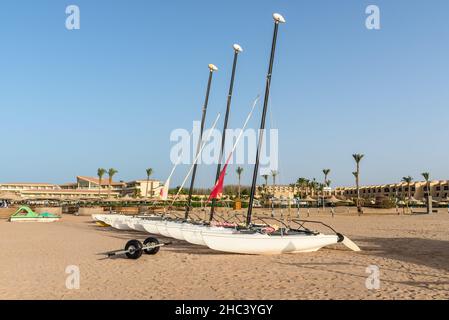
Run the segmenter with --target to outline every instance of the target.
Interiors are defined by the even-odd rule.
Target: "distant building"
[[[264,193],[274,197],[279,198],[292,199],[300,194],[303,196],[309,195],[310,196],[315,196],[317,191],[313,191],[296,185],[261,185],[257,187],[256,195],[259,197]],[[327,186],[324,190],[324,195],[327,197],[332,195],[332,189]],[[322,191],[319,191],[319,194],[322,195]]]
[[[100,196],[107,197],[132,196],[145,197],[148,189],[148,197],[158,196],[162,187],[161,182],[156,180],[137,180],[129,182],[118,182],[112,181],[109,186],[109,178],[106,177],[100,182],[98,178],[85,176],[76,176],[76,183],[68,183],[59,185],[55,184],[41,183],[0,183],[0,193],[10,193],[27,198],[39,198],[43,199],[50,198],[92,198]]]
[[[360,187],[360,197],[364,198],[389,197],[395,197],[403,199],[407,199],[409,192],[409,186],[404,182],[399,183],[379,185],[363,186]],[[437,201],[446,200],[449,195],[449,180],[444,180],[442,181],[430,181],[430,195]],[[425,181],[419,181],[410,183],[410,195],[417,200],[423,200],[428,194],[427,185]],[[353,198],[357,196],[357,192],[356,187],[337,187],[335,190],[335,195],[349,198]]]
[[[41,183],[1,183],[0,186],[0,191],[9,192],[20,192],[24,190],[57,190],[61,188],[57,185],[55,184]]]
[[[360,186],[360,197],[368,199],[373,199],[377,197],[388,197],[406,199],[409,193],[407,183],[403,182],[399,183],[387,184],[380,185]],[[292,198],[300,194],[303,198],[307,195],[313,197],[317,195],[316,193],[309,189],[301,188],[297,185],[266,185],[257,186],[257,195],[260,196],[263,192],[278,198]],[[437,201],[449,200],[449,180],[442,180],[440,181],[430,181],[430,195]],[[357,191],[355,186],[349,187],[336,187],[334,190],[325,188],[324,192],[327,197],[334,195],[341,198],[355,198],[357,195]],[[417,200],[423,200],[428,194],[426,181],[419,181],[410,183],[410,195]],[[318,194],[322,195],[320,190]]]
[[[160,181],[156,180],[135,180],[137,181],[132,181],[125,184],[125,185],[122,189],[122,195],[133,196],[137,195],[143,197],[147,197],[145,196],[152,197],[159,196],[162,185]]]
[[[92,190],[100,190],[100,182],[98,178],[85,176],[76,176],[77,182],[75,183],[71,183],[60,185],[61,189],[71,189]],[[112,181],[109,187],[109,178],[106,177],[101,180],[101,189],[105,189],[120,193],[123,188],[125,187],[126,183],[124,182],[118,182]]]

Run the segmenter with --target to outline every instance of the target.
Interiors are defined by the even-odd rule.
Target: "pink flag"
[[[225,178],[226,171],[228,164],[229,163],[226,163],[221,172],[219,178],[212,191],[208,199],[208,203],[211,199],[215,199],[220,198],[223,192],[224,176]]]
[[[168,178],[164,185],[161,189],[160,192],[160,196],[161,200],[166,200],[168,199],[168,195],[170,180],[170,178]]]

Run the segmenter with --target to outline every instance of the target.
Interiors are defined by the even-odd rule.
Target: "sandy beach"
[[[114,259],[101,260],[101,252],[122,248],[127,240],[134,238],[143,239],[147,236],[142,233],[121,231],[98,226],[87,216],[64,215],[60,222],[50,223],[12,223],[0,219],[0,249],[2,253],[0,273],[0,299],[7,299],[449,299],[449,215],[446,209],[440,209],[439,213],[428,215],[369,215],[360,217],[341,214],[332,218],[327,214],[314,214],[311,218],[328,223],[357,242],[363,251],[359,253],[350,251],[341,245],[325,248],[315,253],[268,256],[253,256],[221,253],[175,240],[172,245],[162,248],[159,254],[152,256],[143,256],[140,260]],[[69,264],[79,266],[81,276],[80,289],[66,289],[66,268]],[[368,274],[365,269],[371,265],[378,266],[380,273],[380,288],[369,290],[365,284]]]

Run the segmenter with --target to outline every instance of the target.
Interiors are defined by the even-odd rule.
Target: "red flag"
[[[223,190],[224,176],[225,178],[226,171],[228,164],[226,163],[223,168],[223,169],[220,174],[219,178],[212,191],[208,199],[208,203],[211,199],[216,199],[222,196]]]

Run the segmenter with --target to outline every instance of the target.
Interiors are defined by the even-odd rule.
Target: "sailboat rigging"
[[[354,251],[360,251],[357,245],[348,238],[322,222],[292,219],[288,225],[282,221],[273,217],[265,218],[279,223],[282,227],[276,227],[266,221],[264,217],[252,217],[254,200],[259,167],[260,155],[266,119],[277,39],[279,25],[286,22],[282,15],[273,13],[274,29],[268,71],[266,78],[266,84],[255,164],[252,180],[250,196],[245,225],[232,224],[223,226],[212,225],[211,221],[214,212],[212,208],[208,222],[188,220],[196,171],[197,160],[201,153],[204,146],[203,139],[203,130],[213,72],[217,70],[215,66],[211,67],[203,112],[200,137],[195,160],[172,203],[176,200],[189,175],[193,171],[184,219],[166,219],[162,216],[137,220],[127,217],[123,217],[100,215],[92,218],[103,221],[119,229],[126,228],[142,228],[150,233],[160,234],[199,245],[204,245],[214,250],[225,252],[248,254],[273,254],[307,252],[316,251],[323,247],[340,243]],[[228,163],[237,144],[235,144],[224,165],[220,172],[220,165],[223,155],[223,138],[219,164],[215,185],[209,198],[214,200],[222,190],[224,177]],[[305,228],[304,223],[319,224],[331,230],[334,234],[325,234]],[[232,92],[233,76],[231,76],[230,94],[228,100],[226,118],[228,117]],[[257,98],[243,126],[245,128],[257,103]],[[235,68],[237,52],[235,54],[233,72],[235,72]],[[292,228],[290,223],[296,223],[298,227]],[[256,219],[262,223],[256,224],[252,221]],[[214,123],[213,129],[218,121],[219,115]],[[227,118],[225,120],[225,128],[227,125]],[[128,219],[133,223],[127,224]],[[240,139],[241,134],[236,142]]]
[[[228,122],[232,97],[233,93],[234,82],[236,70],[238,56],[243,50],[241,46],[237,44],[233,44],[234,53],[233,64],[227,100],[226,112],[224,120],[220,153],[218,162],[217,166],[216,177],[215,181],[216,183],[220,180],[221,163],[223,159],[223,154],[225,145],[226,137],[226,133]],[[212,200],[210,212],[209,221],[213,221],[215,205],[216,198],[213,198]]]
[[[209,75],[206,93],[205,99],[202,111],[202,117],[200,131],[199,139],[197,149],[197,155],[198,155],[202,138],[207,110],[212,80],[214,72],[219,69],[213,64],[209,64]],[[192,176],[190,185],[188,198],[185,210],[185,219],[188,220],[189,212],[191,208],[191,204],[192,196],[195,180],[197,167],[197,163],[194,163]]]

